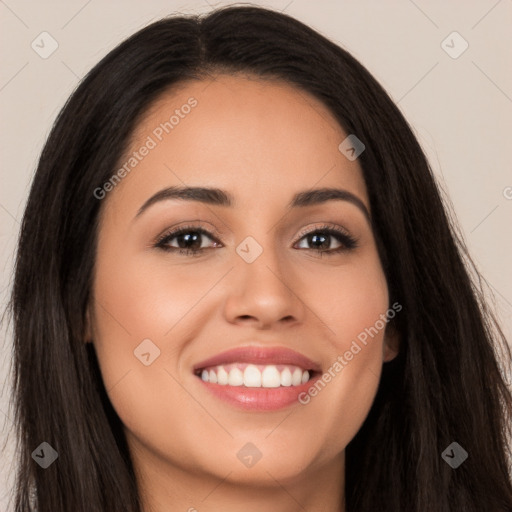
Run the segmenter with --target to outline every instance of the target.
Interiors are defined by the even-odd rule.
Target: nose
[[[279,255],[270,248],[264,248],[262,254],[254,261],[250,263],[240,259],[229,276],[228,296],[224,306],[224,315],[228,322],[241,325],[250,325],[259,329],[268,329],[286,325],[292,325],[302,322],[305,314],[305,304],[299,295],[300,291],[297,285],[300,281],[297,272],[280,260]]]

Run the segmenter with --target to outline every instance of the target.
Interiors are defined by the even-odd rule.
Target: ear
[[[397,356],[399,352],[400,342],[400,334],[393,324],[388,324],[385,334],[384,338],[383,349],[383,361],[388,362],[392,360]]]

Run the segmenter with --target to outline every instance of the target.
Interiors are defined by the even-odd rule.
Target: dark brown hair
[[[506,341],[483,299],[481,284],[463,243],[446,212],[441,195],[425,157],[405,119],[377,81],[350,54],[299,21],[272,10],[253,7],[227,7],[203,16],[173,17],[153,23],[119,45],[91,70],[60,112],[40,158],[21,227],[11,305],[14,324],[14,402],[19,440],[19,469],[15,499],[17,512],[30,511],[31,492],[38,512],[140,512],[140,500],[120,421],[106,396],[92,344],[84,344],[85,314],[90,298],[101,202],[92,193],[112,176],[139,119],[162,93],[187,80],[200,79],[216,73],[243,73],[285,81],[319,98],[330,110],[346,132],[355,135],[367,146],[359,158],[373,211],[373,228],[390,293],[390,303],[399,302],[404,308],[394,323],[402,341],[397,359],[385,364],[378,393],[364,425],[347,447],[345,492],[348,512],[483,512],[512,511],[512,488],[508,464],[512,399],[498,365],[499,356],[510,363]],[[58,462],[44,470],[35,463],[30,454],[44,440],[59,452]],[[440,455],[454,440],[469,453],[468,460],[453,470]]]

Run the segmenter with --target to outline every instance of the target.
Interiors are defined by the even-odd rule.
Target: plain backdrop
[[[512,98],[512,0],[489,0],[454,2],[418,0],[414,1],[276,0],[251,3],[281,10],[306,23],[349,51],[364,64],[388,91],[412,126],[452,204],[471,254],[494,294],[495,309],[508,338],[512,340],[512,174],[511,170]],[[125,38],[152,21],[175,13],[202,13],[233,2],[147,0],[143,1],[97,0],[40,1],[0,0],[2,63],[0,74],[1,143],[0,160],[0,299],[3,311],[11,288],[13,260],[17,235],[31,181],[41,149],[57,114],[82,77],[107,53]],[[12,424],[11,420],[9,371],[12,354],[12,339],[5,323],[1,332],[0,385],[0,510],[7,510],[14,472]],[[59,47],[45,59],[41,56],[43,45],[49,52],[52,44]]]

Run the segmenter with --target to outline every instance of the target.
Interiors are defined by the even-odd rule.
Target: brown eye
[[[342,251],[353,249],[357,246],[357,241],[347,233],[331,227],[326,227],[324,228],[318,228],[313,231],[302,235],[299,244],[301,244],[300,248],[312,250],[323,253],[330,254],[338,253]],[[331,247],[334,242],[335,246]]]
[[[184,227],[169,233],[165,233],[157,242],[155,246],[167,251],[177,251],[183,254],[192,254],[199,253],[209,248],[214,247],[219,245],[211,233],[201,228],[193,227]],[[205,247],[201,246],[209,239],[214,243],[209,247]]]

